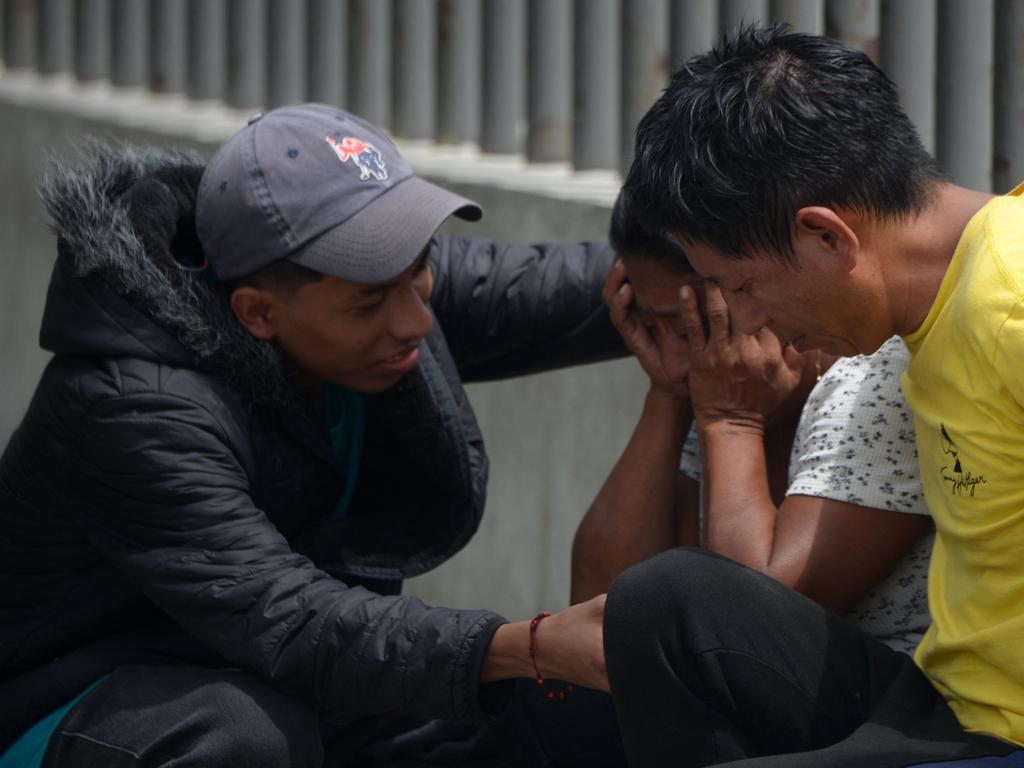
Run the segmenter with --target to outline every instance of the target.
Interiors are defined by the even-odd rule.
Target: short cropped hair
[[[827,37],[792,32],[787,25],[745,26],[712,50],[689,60],[672,78],[669,85],[638,126],[634,161],[623,186],[630,196],[630,216],[643,216],[649,229],[676,233],[684,241],[702,242],[733,258],[751,257],[750,249],[766,250],[785,263],[791,263],[795,212],[806,205],[844,208],[883,219],[900,220],[925,208],[942,176],[899,103],[895,85],[862,53]]]
[[[609,230],[609,241],[618,256],[626,261],[641,259],[656,261],[663,266],[680,273],[694,273],[693,268],[680,245],[665,233],[648,229],[642,219],[631,215],[628,194],[621,191],[612,208]]]
[[[231,293],[237,288],[243,286],[249,286],[258,288],[285,296],[291,295],[298,289],[305,285],[317,282],[325,277],[324,274],[286,259],[281,259],[265,266],[247,275],[238,278],[230,283],[227,292]]]

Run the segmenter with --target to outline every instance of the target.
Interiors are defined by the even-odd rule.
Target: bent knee
[[[677,639],[697,622],[704,624],[714,621],[712,617],[731,610],[732,601],[756,582],[767,578],[731,560],[703,550],[688,548],[680,548],[663,552],[624,571],[613,583],[609,591],[605,609],[604,626],[606,646],[628,646],[639,652],[639,648],[661,642],[667,633]]]
[[[618,576],[609,590],[606,614],[622,612],[632,615],[641,612],[653,618],[667,611],[675,613],[675,609],[685,607],[711,593],[718,593],[724,588],[724,584],[732,579],[732,572],[740,566],[734,562],[700,549],[679,548],[660,553],[628,569]]]
[[[281,693],[260,682],[250,678],[244,685],[225,680],[210,684],[208,691],[209,701],[216,702],[219,712],[218,725],[219,735],[228,764],[278,768],[297,766],[319,767],[322,763],[323,753],[317,717],[313,708],[298,700]]]

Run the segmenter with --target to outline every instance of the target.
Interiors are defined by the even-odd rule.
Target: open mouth
[[[418,362],[420,353],[418,346],[414,346],[381,361],[380,366],[393,372],[403,373],[408,371],[415,367]]]

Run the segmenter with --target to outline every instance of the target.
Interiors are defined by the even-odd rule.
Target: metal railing
[[[905,107],[944,170],[961,183],[981,189],[1006,189],[1024,178],[1024,0],[0,0],[0,49],[5,68],[69,75],[83,82],[108,79],[114,86],[177,94],[252,110],[309,100],[339,104],[389,129],[398,138],[473,145],[488,153],[523,155],[531,163],[563,163],[577,170],[625,168],[631,160],[634,126],[660,91],[671,68],[713,44],[722,31],[750,21],[788,21],[801,30],[830,34],[868,52],[898,85]]]

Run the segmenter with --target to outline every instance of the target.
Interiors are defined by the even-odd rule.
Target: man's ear
[[[860,248],[859,239],[854,231],[841,215],[831,208],[820,206],[808,206],[798,210],[795,216],[796,233],[795,238],[797,252],[810,247],[839,259],[842,266],[849,272],[856,266]]]
[[[252,286],[244,285],[237,288],[232,292],[229,300],[231,308],[239,322],[255,337],[262,340],[272,340],[276,335],[275,321],[279,310],[278,301],[274,295],[268,291]]]

